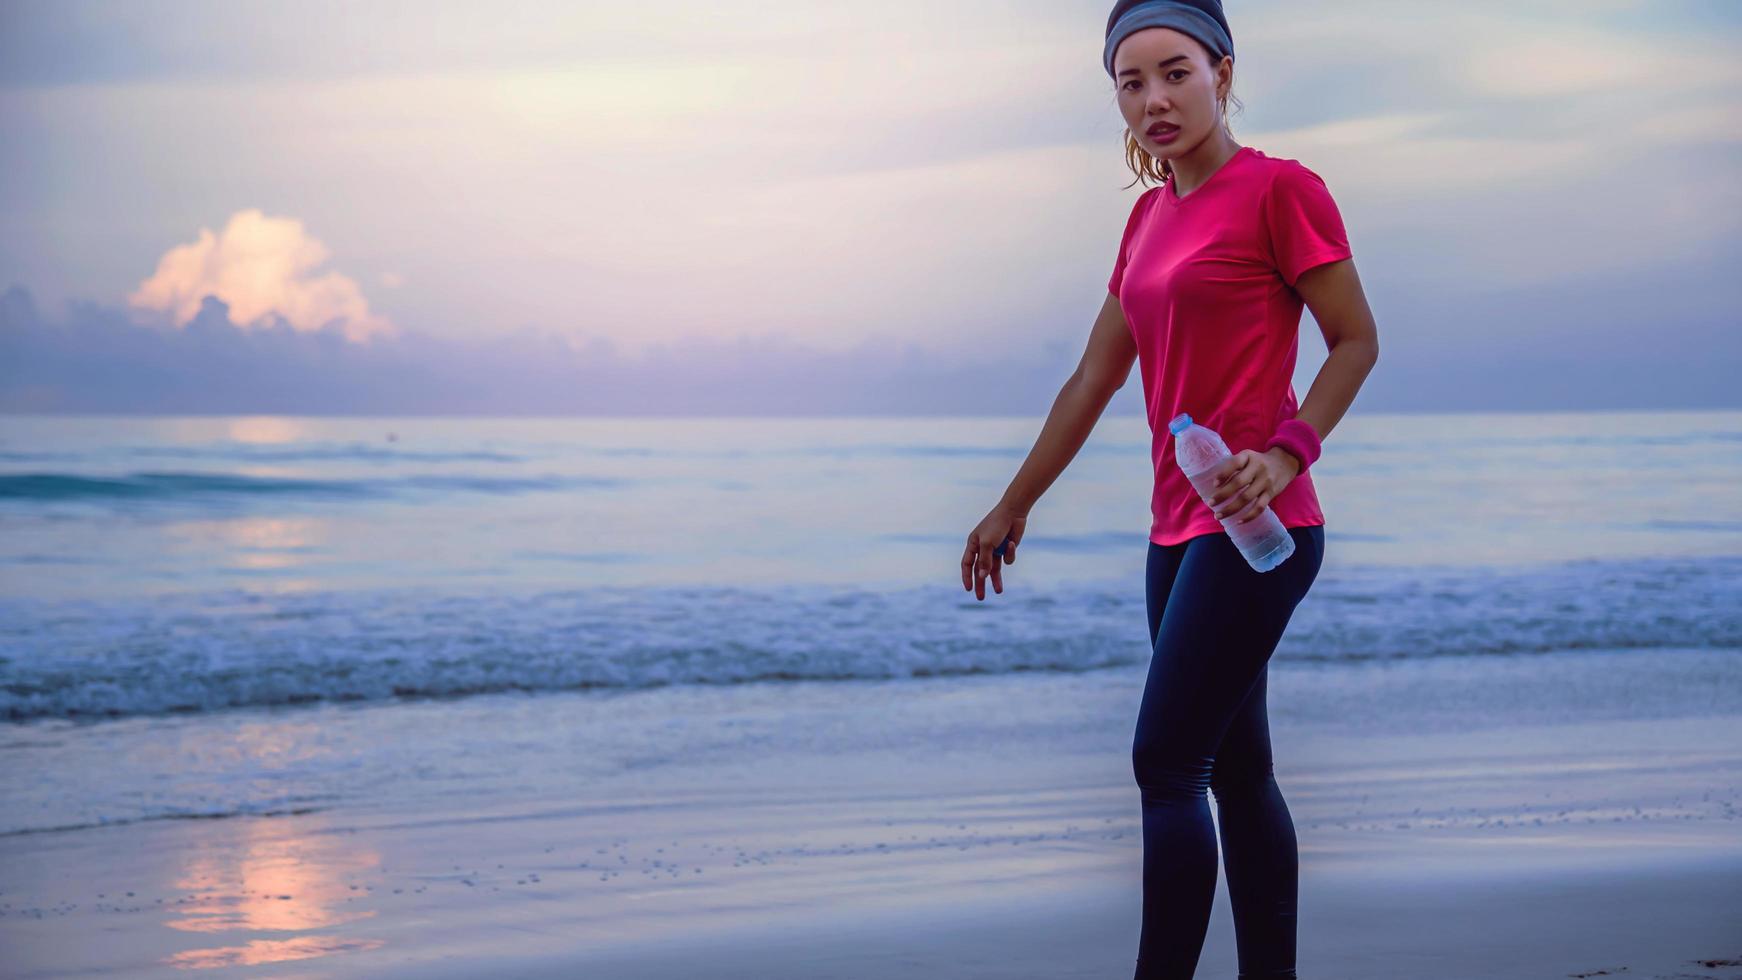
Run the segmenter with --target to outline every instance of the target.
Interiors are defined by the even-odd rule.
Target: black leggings
[[[1316,578],[1323,556],[1323,526],[1289,528],[1297,551],[1278,567],[1262,574],[1252,569],[1225,532],[1207,533],[1174,545],[1149,544],[1145,585],[1152,655],[1135,730],[1131,757],[1141,797],[1143,842],[1142,925],[1136,972],[1137,980],[1189,980],[1194,974],[1212,909],[1217,875],[1217,838],[1205,791],[1214,793],[1236,933],[1240,980],[1295,980],[1298,853],[1292,818],[1274,778],[1266,708],[1267,664],[1295,608]]]

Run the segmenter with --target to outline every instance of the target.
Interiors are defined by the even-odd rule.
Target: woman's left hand
[[[1206,500],[1218,520],[1233,514],[1238,523],[1243,523],[1259,515],[1286,487],[1299,472],[1299,459],[1278,446],[1266,452],[1246,450],[1233,454],[1225,465],[1229,471]]]

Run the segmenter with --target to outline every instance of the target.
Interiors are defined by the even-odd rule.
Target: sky
[[[1083,350],[1135,195],[1122,155],[1123,123],[1100,59],[1106,0],[891,0],[871,5],[765,2],[334,2],[2,0],[0,37],[0,411],[171,411],[831,414],[1044,413]],[[1381,359],[1355,403],[1358,411],[1742,407],[1742,6],[1731,0],[1265,0],[1226,0],[1235,43],[1235,140],[1312,167],[1336,198],[1380,333]],[[1295,388],[1303,399],[1326,351],[1310,314],[1304,319]],[[1136,370],[1109,411],[1143,411]]]

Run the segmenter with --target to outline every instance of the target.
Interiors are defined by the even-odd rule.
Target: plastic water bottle
[[[1216,488],[1216,470],[1233,455],[1218,433],[1194,422],[1189,415],[1182,413],[1169,423],[1169,431],[1175,436],[1175,460],[1205,502]],[[1222,525],[1243,556],[1256,571],[1265,572],[1275,568],[1293,554],[1295,547],[1292,537],[1272,509],[1267,505],[1258,515],[1242,525],[1234,520],[1244,508],[1238,509],[1221,520]]]

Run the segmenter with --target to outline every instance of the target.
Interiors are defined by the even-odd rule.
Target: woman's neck
[[[1193,192],[1243,147],[1223,131],[1203,141],[1189,153],[1169,161],[1173,173],[1174,197],[1183,197]]]

